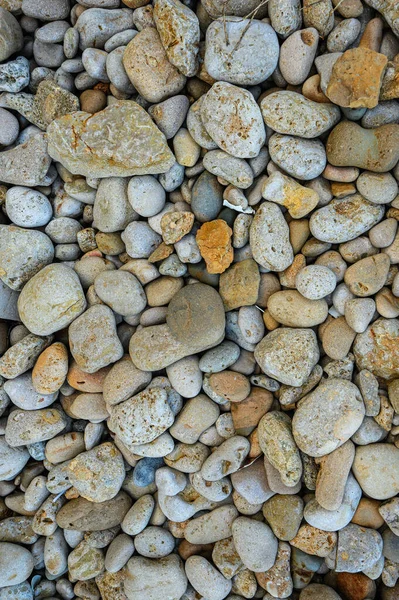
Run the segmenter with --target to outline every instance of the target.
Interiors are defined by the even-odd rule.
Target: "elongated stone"
[[[48,128],[48,150],[51,157],[62,164],[72,173],[98,178],[163,173],[169,170],[176,160],[167,145],[165,136],[160,132],[144,109],[132,101],[120,101],[93,115],[82,111],[67,115],[53,121]]]

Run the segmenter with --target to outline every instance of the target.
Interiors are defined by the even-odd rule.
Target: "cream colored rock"
[[[289,239],[289,228],[279,207],[270,202],[264,202],[259,207],[252,222],[250,229],[250,245],[253,257],[261,266],[274,271],[283,271],[293,262],[293,251]]]
[[[153,27],[146,27],[135,36],[129,43],[124,53],[123,60],[123,65],[130,80],[139,93],[149,102],[154,103],[160,102],[179,93],[185,85],[186,79],[168,59],[158,31]],[[145,174],[143,172],[133,174]]]
[[[64,344],[57,342],[47,348],[41,353],[36,362],[32,372],[32,380],[33,386],[38,393],[45,394],[52,394],[59,390],[66,378],[68,370],[68,352]]]
[[[135,175],[164,173],[170,169],[175,161],[172,153],[167,146],[166,139],[143,108],[133,101],[118,101],[99,112],[94,114],[78,112],[55,119],[47,129],[48,151],[51,157],[65,166],[71,173],[94,177],[125,177]],[[126,127],[133,134],[126,137]]]

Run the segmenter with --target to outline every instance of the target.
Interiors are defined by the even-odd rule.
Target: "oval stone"
[[[293,434],[296,442],[300,449],[307,454],[314,457],[325,456],[346,442],[356,431],[362,423],[365,413],[365,409],[360,391],[354,384],[347,380],[331,378],[322,382],[317,388],[302,399],[298,404],[293,419]]]

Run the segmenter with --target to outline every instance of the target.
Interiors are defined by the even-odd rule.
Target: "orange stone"
[[[247,398],[250,392],[250,386],[248,378],[243,374],[228,370],[212,374],[209,379],[209,386],[216,394],[233,403],[237,403],[241,402]]]
[[[233,261],[234,255],[233,249],[231,243],[232,230],[223,219],[218,219],[213,221],[205,222],[197,232],[196,239],[201,255],[205,259],[207,271],[211,274],[216,274],[223,273],[230,265]]]
[[[384,524],[384,521],[378,510],[381,504],[381,502],[377,500],[363,497],[360,501],[351,522],[363,527],[378,529]]]
[[[368,598],[375,598],[376,585],[374,581],[362,573],[338,572],[340,573],[336,573],[336,582],[339,593],[343,595],[348,600],[364,600]]]
[[[384,77],[380,93],[380,101],[383,101],[395,99],[399,97],[399,57],[397,54],[391,63],[389,61]]]
[[[41,353],[36,362],[32,372],[32,380],[33,386],[38,393],[43,394],[51,394],[57,392],[63,384],[67,375],[68,369],[68,352],[64,344],[57,342],[48,347]]]
[[[348,50],[335,62],[327,89],[327,95],[330,100],[339,106],[353,108],[373,108],[378,104],[383,75],[388,61],[386,56],[365,47],[359,47]]]
[[[112,365],[102,368],[96,372],[91,374],[82,371],[73,360],[68,371],[67,378],[68,383],[75,389],[79,391],[91,393],[98,393],[102,392],[105,378],[111,368]]]

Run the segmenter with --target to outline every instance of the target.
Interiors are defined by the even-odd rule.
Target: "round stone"
[[[71,483],[77,490],[82,497],[93,502],[103,502],[111,499],[117,495],[121,488],[125,475],[124,461],[122,455],[113,443],[107,442],[86,452],[82,452],[69,463],[68,468],[68,476]]]
[[[199,347],[203,348],[215,345],[224,336],[225,316],[222,300],[216,291],[211,287],[201,283],[186,286],[179,291],[172,299],[168,308],[167,323],[172,333],[178,341],[190,345],[194,348]]]
[[[219,81],[226,81],[230,83],[244,86],[255,85],[264,81],[272,74],[277,65],[279,54],[279,48],[278,39],[272,27],[266,23],[256,19],[252,20],[235,17],[225,17],[214,21],[210,24],[206,32],[205,67],[210,76]]]
[[[45,195],[38,191],[30,188],[20,186],[16,186],[11,188],[7,191],[6,198],[6,205],[7,215],[14,224],[23,227],[39,227],[47,225],[51,218],[53,213],[52,207],[49,201]]]
[[[77,275],[71,268],[62,264],[52,264],[45,267],[31,279],[24,287],[18,299],[18,309],[22,321],[29,331],[38,335],[48,335],[66,327],[86,309],[86,300]]]
[[[0,545],[0,589],[10,585],[14,586],[25,581],[32,573],[34,566],[34,562],[33,557],[29,550],[20,545],[11,543],[1,542]]]
[[[206,130],[210,136],[218,145],[221,149],[238,158],[251,158],[257,156],[266,139],[266,135],[261,112],[251,93],[243,89],[225,82],[216,82],[206,95],[201,107],[201,117]]]
[[[256,346],[254,355],[257,362],[265,374],[287,385],[296,386],[304,385],[313,368],[317,364],[319,357],[319,353],[316,335],[311,329],[295,329],[281,327],[267,334],[260,343]]]
[[[359,369],[367,369],[372,372],[375,376],[390,380],[399,377],[399,362],[398,358],[399,352],[399,319],[392,319],[378,318],[372,325],[367,328],[365,332],[357,335],[353,347],[356,363]]]
[[[141,284],[137,278],[132,274],[126,271],[103,271],[97,275],[94,281],[94,288],[97,296],[117,313],[124,316],[134,315],[140,313],[146,307],[146,297]]]
[[[313,300],[318,300],[333,292],[336,286],[336,277],[333,271],[327,267],[316,265],[309,265],[300,270],[295,281],[297,289],[304,297]]]
[[[357,447],[353,467],[353,472],[363,491],[369,497],[379,500],[384,500],[396,496],[399,492],[399,449],[392,444],[384,443],[376,443]]]
[[[156,215],[164,208],[166,195],[164,189],[154,176],[148,175],[132,177],[129,182],[128,189],[128,195],[129,201],[134,210],[142,217],[150,217]]]
[[[269,150],[271,159],[288,174],[301,180],[310,180],[320,176],[325,167],[327,162],[325,149],[323,143],[319,140],[314,139],[310,140],[300,138],[289,135],[273,134],[269,141]]]
[[[293,433],[296,443],[302,451],[311,456],[320,457],[328,454],[346,442],[356,431],[360,427],[365,414],[365,410],[362,397],[358,389],[354,384],[347,380],[331,378],[322,382],[316,389],[304,397],[299,403],[293,418]]]

